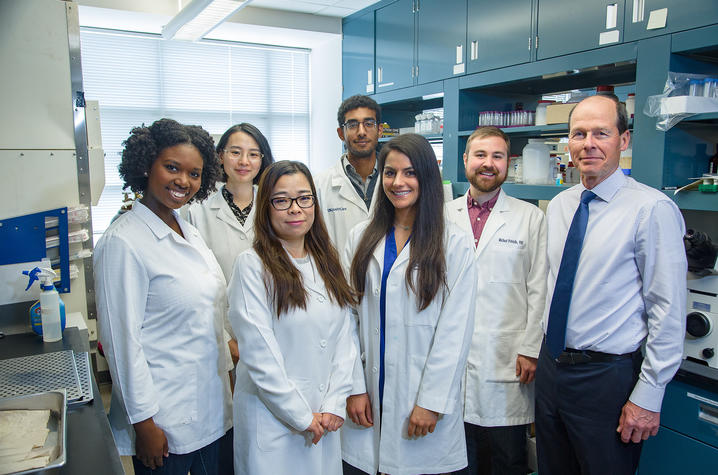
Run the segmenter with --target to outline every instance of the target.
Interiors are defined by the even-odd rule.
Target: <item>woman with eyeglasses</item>
[[[406,134],[392,139],[383,146],[378,161],[381,187],[372,221],[358,225],[352,230],[343,256],[347,264],[351,262],[350,281],[358,296],[358,339],[364,358],[355,359],[352,394],[347,401],[348,420],[342,429],[342,444],[345,473],[386,473],[397,475],[445,473],[459,470],[467,465],[462,402],[460,391],[473,328],[473,312],[469,304],[475,298],[477,273],[472,240],[457,227],[445,221],[441,179],[435,155],[428,141],[420,135]]]
[[[186,212],[188,221],[198,229],[219,262],[227,281],[229,282],[234,261],[241,252],[251,247],[254,236],[253,228],[256,186],[263,172],[274,160],[268,141],[258,128],[248,123],[240,123],[229,128],[219,140],[216,148],[223,171],[224,185],[204,202],[189,206]]]
[[[127,188],[143,195],[132,208],[112,223],[96,245],[93,256],[99,331],[112,378],[112,400],[109,420],[120,455],[132,455],[135,474],[161,473],[175,475],[220,473],[220,440],[231,426],[231,398],[228,373],[228,352],[223,333],[227,304],[226,283],[219,265],[197,230],[179,216],[178,209],[193,199],[205,200],[221,173],[211,136],[200,127],[180,124],[170,119],[160,119],[150,126],[135,127],[125,142],[119,172]]]
[[[351,376],[356,350],[350,334],[350,318],[354,297],[343,273],[338,255],[331,242],[317,205],[315,186],[308,168],[300,162],[280,161],[268,167],[260,181],[256,198],[255,237],[252,248],[237,258],[229,288],[229,316],[237,335],[241,357],[237,365],[234,395],[234,467],[237,474],[279,474],[308,475],[341,473],[341,450],[338,430],[343,423],[346,400],[352,385]]]

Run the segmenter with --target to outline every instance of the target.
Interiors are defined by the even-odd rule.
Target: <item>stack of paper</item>
[[[51,459],[57,456],[58,447],[54,444],[50,447],[44,447],[49,433],[48,424],[50,417],[50,410],[5,410],[0,412],[0,475],[43,467],[47,465]]]

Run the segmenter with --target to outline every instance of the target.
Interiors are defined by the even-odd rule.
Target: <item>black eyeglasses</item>
[[[304,209],[312,207],[314,205],[315,199],[314,195],[303,195],[295,198],[281,197],[271,199],[270,202],[275,210],[281,211],[290,209],[293,202],[296,202],[299,207]]]
[[[341,126],[348,130],[353,130],[357,129],[360,123],[364,126],[365,129],[374,129],[377,125],[377,121],[374,119],[366,119],[360,122],[356,120],[350,120],[343,123]]]

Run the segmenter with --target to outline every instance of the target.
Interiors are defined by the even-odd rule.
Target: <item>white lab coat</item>
[[[330,168],[317,176],[315,183],[319,203],[330,237],[338,252],[341,253],[345,246],[351,229],[359,223],[370,219],[373,214],[378,193],[381,187],[380,178],[378,176],[369,210],[347,176],[343,166],[343,161],[340,159]]]
[[[218,261],[227,282],[229,282],[236,257],[244,251],[252,247],[254,238],[254,219],[256,206],[253,206],[243,226],[236,217],[224,198],[220,189],[201,203],[194,203],[182,209],[183,215],[187,220],[197,228]],[[254,190],[256,198],[256,186]]]
[[[380,355],[380,290],[384,256],[385,241],[381,240],[374,251],[367,270],[365,294],[358,308],[358,327],[355,334],[363,355],[355,361],[352,394],[368,392],[372,405],[374,424],[372,428],[364,428],[347,419],[342,429],[342,455],[346,462],[368,473],[384,472],[393,475],[414,475],[420,473],[443,473],[457,470],[467,466],[462,403],[460,390],[473,326],[473,308],[466,303],[474,301],[478,276],[471,239],[454,225],[447,223],[445,237],[448,295],[439,292],[426,310],[417,313],[417,297],[406,287],[405,274],[409,259],[410,243],[402,249],[392,267],[387,280],[385,347],[385,379],[381,425],[378,394]],[[409,417],[415,405],[440,413],[435,431],[423,437],[409,439],[407,435]],[[365,223],[353,229],[343,255],[346,266],[350,263],[365,228]]]
[[[241,358],[237,366],[234,400],[234,468],[238,475],[288,474],[299,475],[341,475],[341,446],[338,432],[326,433],[316,446],[312,445],[309,433],[305,431],[313,420],[313,413],[328,412],[345,418],[346,397],[350,394],[353,363],[357,354],[350,334],[351,310],[339,308],[330,298],[314,263],[314,272],[303,274],[304,285],[308,293],[307,309],[294,309],[277,317],[265,287],[265,268],[253,248],[240,255],[235,264],[235,271],[229,286],[230,319],[237,333]]]
[[[495,205],[489,216],[475,251],[480,273],[475,304],[475,323],[464,388],[464,421],[483,426],[502,426],[528,424],[534,421],[534,384],[520,384],[515,372],[517,354],[537,358],[542,340],[541,320],[545,303],[547,266],[546,255],[546,226],[543,212],[534,205],[508,196],[501,190]],[[467,208],[467,194],[445,205],[447,219],[457,224],[473,239],[473,234]]]
[[[135,434],[132,424],[151,418],[166,434],[170,453],[183,454],[202,448],[218,439],[231,427],[231,398],[227,362],[228,351],[223,340],[223,321],[227,306],[225,281],[219,265],[195,228],[175,214],[185,238],[173,231],[156,215],[137,200],[132,209],[116,220],[103,235],[94,249],[94,263],[99,332],[113,381],[111,410],[108,417],[120,455],[135,455]]]

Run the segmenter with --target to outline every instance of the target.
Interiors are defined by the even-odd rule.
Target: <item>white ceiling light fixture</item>
[[[232,15],[248,4],[252,0],[192,0],[166,25],[162,29],[162,36],[166,39],[173,39],[192,41],[199,40]]]

